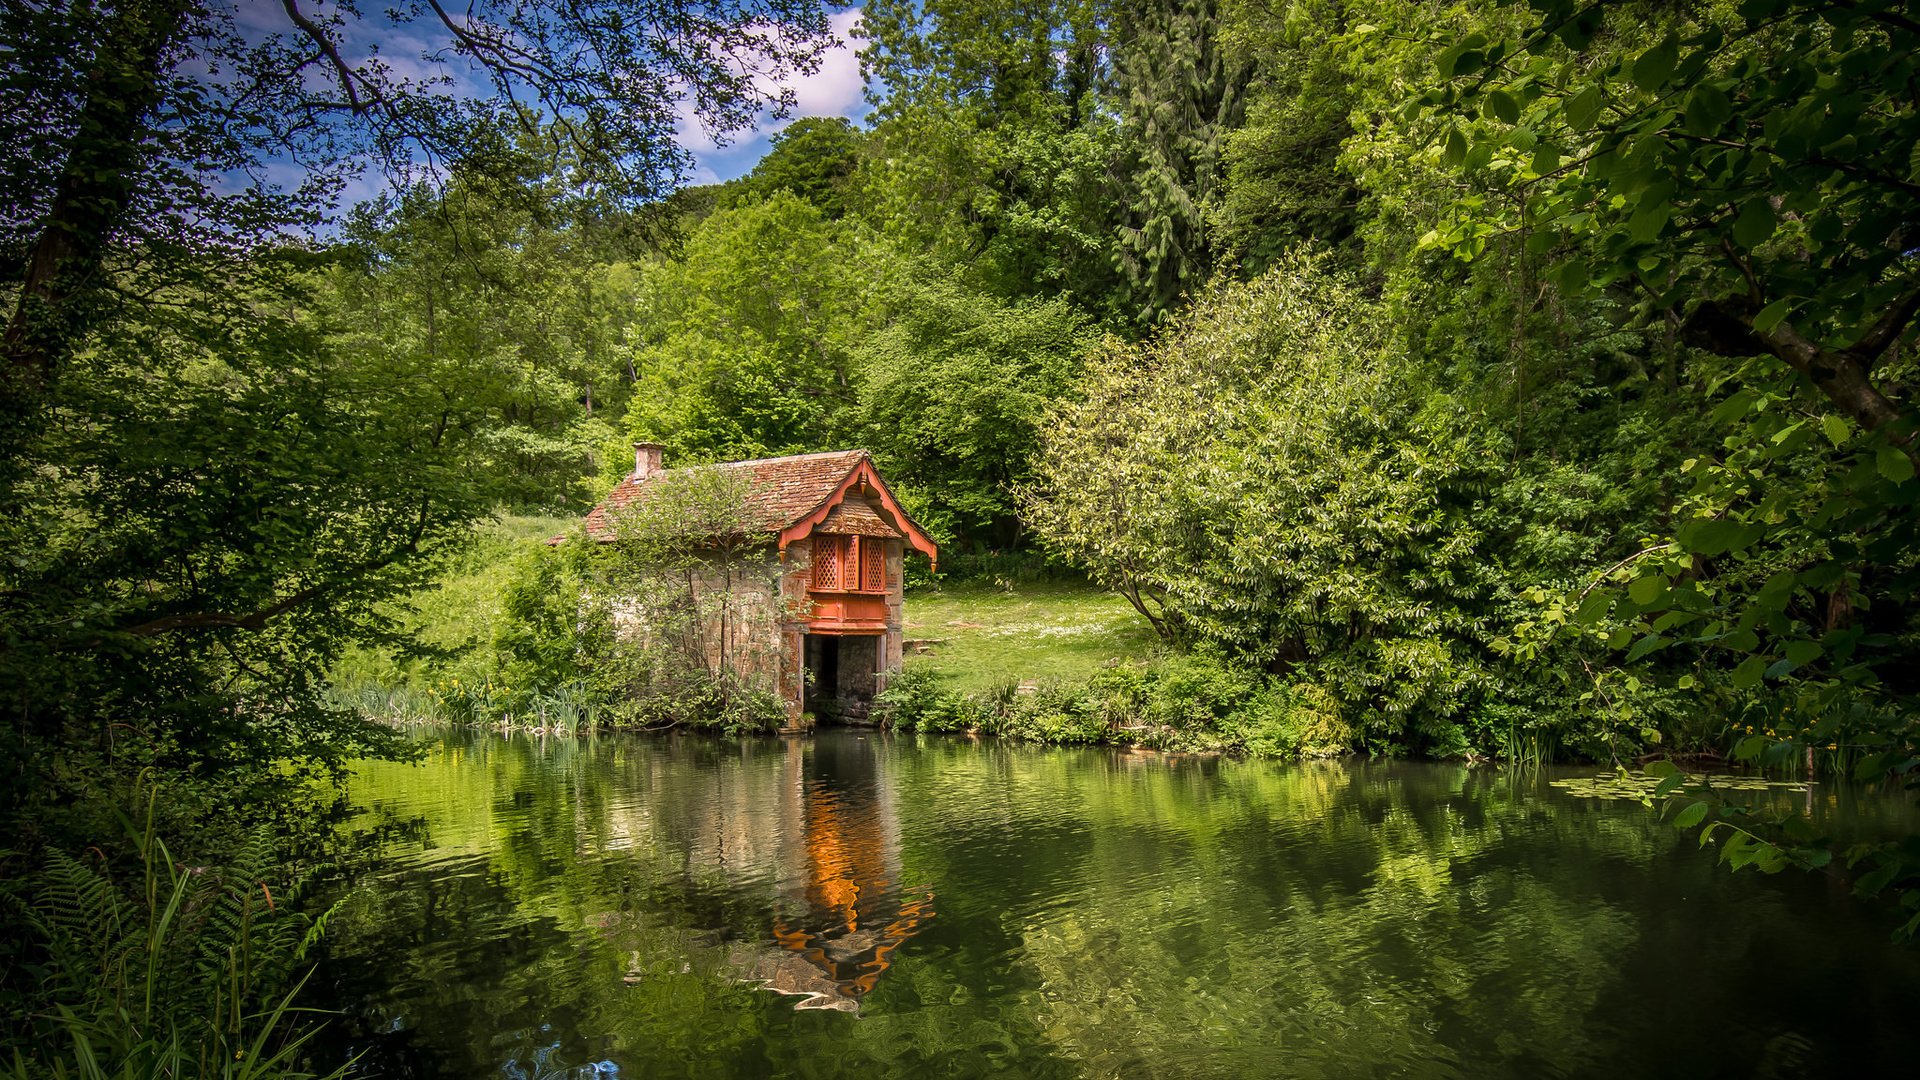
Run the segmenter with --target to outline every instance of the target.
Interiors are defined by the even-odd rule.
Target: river
[[[330,916],[315,995],[346,1012],[323,1033],[328,1056],[356,1055],[367,1075],[515,1078],[701,1076],[1417,1077],[1826,1076],[1906,1069],[1920,984],[1920,950],[1888,944],[1893,919],[1821,875],[1731,873],[1636,803],[1571,796],[1543,774],[1439,764],[1356,761],[1299,765],[833,731],[798,739],[431,737],[423,762],[361,764],[347,840],[376,853]],[[1898,827],[1903,804],[1816,789],[1804,799],[1828,819]]]

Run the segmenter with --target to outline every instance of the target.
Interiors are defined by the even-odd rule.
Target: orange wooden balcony
[[[810,589],[809,594],[813,605],[808,621],[809,633],[848,633],[885,631],[887,624],[887,594],[849,591]]]

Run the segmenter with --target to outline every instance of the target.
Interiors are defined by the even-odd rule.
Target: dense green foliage
[[[968,704],[910,680],[897,694],[899,723],[1284,753],[1344,750],[1514,758],[1556,753],[1622,763],[1675,752],[1904,778],[1920,763],[1914,382],[1920,206],[1919,24],[1893,0],[1763,0],[1685,8],[1634,0],[1293,0],[869,4],[858,33],[873,111],[865,127],[816,117],[788,126],[755,172],[726,186],[669,192],[685,157],[670,138],[682,102],[724,132],[779,102],[768,80],[813,58],[826,22],[815,3],[656,5],[644,31],[619,4],[489,0],[461,18],[418,4],[388,17],[431,38],[426,72],[462,56],[478,83],[412,79],[362,46],[380,29],[349,6],[242,27],[232,6],[131,0],[78,7],[10,6],[0,20],[0,170],[10,195],[0,222],[8,316],[0,358],[0,673],[8,863],[90,843],[139,769],[158,768],[185,793],[160,827],[231,845],[237,822],[291,816],[297,790],[353,755],[394,751],[392,733],[327,691],[334,676],[476,716],[617,713],[630,723],[763,727],[768,704],[700,634],[709,613],[658,606],[646,647],[612,632],[611,596],[718,565],[683,548],[560,546],[486,574],[486,631],[436,638],[419,616],[497,510],[576,515],[627,468],[629,439],[664,442],[670,465],[866,445],[956,565],[1052,558],[1125,595],[1170,650],[1160,665]],[[371,163],[385,168],[385,194],[330,222],[330,202]],[[1920,881],[1920,860],[1882,849],[1869,885]],[[1805,865],[1824,847],[1781,833]]]
[[[138,1078],[174,1076],[229,1077],[308,1076],[298,1068],[302,1047],[316,1032],[291,1004],[310,962],[307,954],[331,911],[309,916],[299,909],[312,872],[291,866],[269,831],[256,832],[222,864],[190,866],[173,854],[155,832],[162,789],[135,791],[145,822],[138,828],[122,816],[125,834],[74,854],[49,847],[32,879],[9,881],[0,895],[18,914],[26,936],[7,945],[6,965],[26,977],[5,987],[2,1037],[14,1051],[0,1073],[20,1080],[49,1076]]]
[[[245,1049],[259,1009],[285,1000],[292,968],[224,968],[196,950],[244,941],[194,928],[230,906],[210,883],[146,846],[145,875],[49,862],[52,852],[115,851],[114,809],[148,769],[167,786],[151,827],[197,866],[227,865],[257,826],[280,834],[327,829],[314,786],[356,755],[398,752],[392,732],[330,701],[333,666],[352,645],[404,650],[392,603],[428,583],[497,502],[578,502],[582,449],[605,440],[586,414],[617,334],[583,298],[598,281],[582,246],[639,243],[647,213],[689,162],[671,138],[685,105],[723,131],[742,127],[779,98],[763,83],[813,61],[826,25],[812,2],[653,4],[644,32],[620,3],[483,0],[461,8],[203,4],[193,0],[115,0],[94,4],[8,4],[0,18],[0,293],[7,307],[0,343],[0,584],[0,876],[84,887],[90,914],[128,925],[31,933],[41,898],[0,910],[8,1058],[52,1036],[90,1039],[98,1059],[82,1075],[280,1075],[298,1061]],[[372,170],[395,196],[338,222],[331,205]],[[46,1031],[11,1023],[14,1013],[48,1017]],[[413,42],[396,55],[380,50],[382,36]]]
[[[1821,708],[1906,668],[1911,629],[1901,612],[1873,613],[1871,595],[1910,596],[1920,562],[1914,539],[1913,416],[1896,397],[1912,363],[1900,347],[1920,298],[1909,230],[1920,201],[1911,177],[1920,119],[1895,87],[1911,80],[1920,27],[1890,9],[1779,2],[1680,16],[1653,29],[1546,4],[1543,27],[1513,41],[1468,37],[1440,59],[1441,74],[1458,78],[1425,96],[1434,105],[1481,108],[1486,121],[1447,128],[1447,157],[1520,195],[1516,205],[1458,206],[1423,243],[1457,249],[1493,227],[1520,230],[1530,250],[1554,261],[1546,273],[1572,298],[1615,287],[1698,351],[1671,361],[1710,387],[1735,391],[1716,401],[1711,420],[1727,433],[1716,454],[1683,470],[1691,488],[1675,507],[1676,525],[1639,553],[1622,604],[1641,656],[1671,646],[1731,645],[1739,691],[1786,675],[1831,690]],[[1594,624],[1607,591],[1596,591],[1581,623]],[[1510,153],[1517,141],[1529,143],[1530,159]]]
[[[832,443],[856,402],[851,389],[852,347],[869,330],[877,280],[864,268],[876,264],[858,239],[815,207],[783,189],[734,209],[718,212],[692,228],[680,257],[651,260],[643,270],[638,296],[643,315],[629,330],[625,356],[634,377],[634,405],[627,417],[632,435],[664,443],[674,463],[738,460],[801,452]]]
[[[862,346],[859,388],[862,401],[860,439],[873,452],[886,475],[899,477],[916,521],[942,539],[1007,548],[1018,545],[1024,525],[1014,507],[1014,492],[1032,481],[1040,421],[1052,404],[1076,395],[1081,357],[1094,341],[1089,319],[1062,299],[1004,301],[970,291],[952,281],[932,281],[904,288],[896,301],[898,315]]]
[[[309,769],[378,748],[387,736],[324,700],[331,666],[351,644],[397,645],[390,601],[425,584],[498,502],[579,505],[584,457],[615,431],[594,419],[595,392],[615,399],[631,387],[609,370],[624,325],[595,294],[624,280],[603,253],[651,249],[648,210],[687,160],[668,140],[682,94],[720,129],[738,128],[771,101],[759,75],[809,63],[821,43],[822,11],[812,4],[660,5],[646,34],[608,5],[498,0],[453,18],[436,5],[393,13],[377,28],[350,8],[310,16],[296,4],[243,26],[235,9],[171,0],[10,9],[0,25],[8,198],[3,227],[9,317],[0,348],[0,524],[9,552],[0,586],[0,696],[8,754],[0,807],[25,851],[88,815],[40,812],[86,801],[146,764],[250,792],[305,782]],[[330,243],[307,238],[336,193],[371,165],[382,165],[396,195],[356,210]],[[411,27],[435,42],[410,78],[368,50],[368,35]],[[494,91],[457,90],[432,74],[456,59]],[[268,178],[288,161],[306,168],[291,188]]]
[[[1031,500],[1034,524],[1055,547],[1121,592],[1173,640],[1214,642],[1257,670],[1319,664],[1386,724],[1411,712],[1445,715],[1449,706],[1473,707],[1468,686],[1484,680],[1461,643],[1473,624],[1456,612],[1490,602],[1474,578],[1486,555],[1465,512],[1498,448],[1474,437],[1453,401],[1413,382],[1386,346],[1380,313],[1307,264],[1292,264],[1206,300],[1143,356],[1124,349],[1094,365],[1084,386],[1085,398],[1058,413],[1041,463],[1047,486]]]

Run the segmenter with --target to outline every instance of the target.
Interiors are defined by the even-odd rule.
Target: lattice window
[[[876,538],[863,538],[860,547],[861,562],[860,577],[860,587],[862,591],[873,592],[885,592],[887,588],[886,575],[886,541]]]
[[[811,587],[820,590],[837,590],[841,588],[842,568],[848,563],[847,537],[831,535],[815,535],[812,541]]]

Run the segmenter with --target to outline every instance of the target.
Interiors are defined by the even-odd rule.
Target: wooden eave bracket
[[[874,469],[870,460],[863,458],[816,508],[787,526],[780,533],[778,546],[783,558],[788,545],[808,536],[846,496],[857,483],[864,482],[875,492],[883,509],[911,546],[927,556],[937,569],[938,547],[908,516]]]

